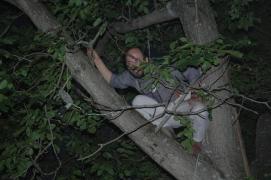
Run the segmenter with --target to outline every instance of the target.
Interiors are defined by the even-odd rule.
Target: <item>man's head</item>
[[[140,65],[143,61],[144,63],[144,56],[142,52],[139,48],[131,48],[126,52],[125,56],[125,60],[127,68],[135,77],[142,77],[144,73],[142,69],[141,70]]]

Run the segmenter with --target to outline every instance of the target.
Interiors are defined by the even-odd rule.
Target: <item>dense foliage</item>
[[[73,81],[67,68],[64,63],[64,56],[66,43],[63,38],[55,37],[49,34],[42,34],[35,29],[28,18],[15,8],[5,3],[0,4],[1,12],[1,23],[0,50],[1,54],[0,85],[0,121],[2,130],[0,151],[1,155],[0,164],[1,179],[25,177],[28,179],[47,176],[59,179],[80,179],[84,178],[101,179],[170,179],[169,175],[165,173],[129,140],[125,137],[107,147],[94,156],[84,161],[78,161],[78,157],[83,157],[92,153],[98,148],[98,144],[108,141],[119,135],[119,131],[112,127],[104,117],[95,110],[91,102],[85,100],[84,91]],[[141,47],[147,51],[151,48],[166,52],[161,61],[157,61],[161,66],[149,66],[152,71],[162,71],[160,78],[168,79],[166,68],[174,62],[180,70],[189,65],[200,66],[205,70],[218,63],[219,58],[226,55],[242,56],[239,52],[233,50],[238,46],[227,43],[221,39],[213,44],[205,46],[196,46],[182,38],[178,21],[170,23],[156,26],[114,37],[106,49],[107,62],[114,71],[119,72],[124,68],[121,57],[124,50],[128,47],[136,46]],[[165,5],[167,1],[159,0],[155,3],[145,0],[98,1],[90,0],[59,0],[55,1],[46,1],[46,5],[75,40],[76,42],[92,40],[103,24],[117,21],[125,21],[148,13]],[[233,31],[237,29],[247,29],[255,24],[255,17],[247,9],[251,0],[213,1],[215,7],[219,9],[218,4],[226,4],[225,11],[216,14],[230,15],[221,24]],[[64,90],[73,98],[73,106],[66,111],[62,111],[65,104],[59,96],[59,90]],[[250,44],[250,40],[243,40],[236,44],[241,46]],[[191,138],[191,131],[187,131],[187,137]]]

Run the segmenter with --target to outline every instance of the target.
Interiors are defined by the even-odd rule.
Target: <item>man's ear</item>
[[[149,63],[149,58],[147,57],[145,57],[144,60],[145,63]]]

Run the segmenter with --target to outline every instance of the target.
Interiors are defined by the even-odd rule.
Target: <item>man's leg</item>
[[[152,123],[153,124],[157,126],[159,125],[165,115],[163,114],[165,109],[165,107],[155,107],[157,108],[151,107],[153,108],[136,108],[136,112],[137,111],[147,120],[153,120]],[[132,102],[132,105],[135,106],[154,105],[158,104],[159,103],[155,100],[147,96],[143,95],[137,95]],[[176,122],[173,118],[170,118],[166,124],[165,123],[164,127],[169,127],[176,128],[180,127],[180,123]],[[157,119],[154,120],[156,117]]]
[[[186,116],[191,120],[193,129],[194,129],[193,138],[193,140],[197,142],[201,142],[204,139],[205,133],[208,127],[209,121],[208,116],[208,112],[205,110],[206,108],[204,104],[197,100],[188,100],[190,101],[185,101],[181,103],[177,109],[177,112],[180,112],[191,113],[191,115]]]
[[[202,142],[205,136],[205,134],[209,125],[209,121],[208,112],[206,109],[206,106],[201,102],[197,100],[191,100],[193,101],[189,103],[191,107],[192,105],[191,112],[194,113],[196,114],[194,115],[189,115],[190,120],[191,118],[193,129],[194,129],[193,140],[197,142]]]
[[[179,112],[187,112],[192,114],[187,117],[191,120],[191,121],[194,132],[193,133],[193,139],[195,142],[192,146],[192,152],[194,156],[198,155],[202,148],[202,142],[205,136],[205,134],[209,124],[208,111],[206,110],[206,106],[200,101],[196,99],[191,99],[188,101],[186,101],[179,105],[179,106],[177,110]]]

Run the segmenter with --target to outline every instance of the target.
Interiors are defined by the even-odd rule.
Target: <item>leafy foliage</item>
[[[234,0],[230,1],[222,0],[214,0],[210,1],[212,2],[214,6],[217,10],[218,18],[224,23],[220,23],[224,26],[224,28],[233,32],[235,32],[238,30],[244,30],[248,31],[248,29],[253,27],[259,22],[259,18],[255,17],[254,13],[251,8],[252,4],[257,1],[255,0]]]
[[[119,134],[117,130],[107,131],[110,126],[104,118],[90,105],[83,100],[76,90],[78,86],[72,79],[64,63],[66,41],[61,36],[57,37],[37,32],[25,17],[17,22],[7,33],[0,37],[0,61],[1,65],[0,74],[0,122],[3,129],[1,133],[0,158],[1,179],[26,177],[26,179],[56,175],[58,179],[88,179],[92,178],[103,179],[170,179],[157,165],[150,160],[129,140],[125,138],[107,147],[90,159],[83,161],[77,161],[78,157],[86,156],[97,149],[97,144],[108,141]],[[163,62],[159,61],[148,65],[146,72],[159,74],[157,80],[162,79],[168,81],[172,79],[168,72],[168,67],[175,66],[181,70],[189,66],[200,66],[205,70],[218,63],[220,58],[229,55],[239,57],[243,55],[233,50],[237,47],[221,39],[212,44],[205,46],[197,46],[182,38],[176,41],[176,36],[180,36],[179,23],[169,27],[156,26],[143,30],[135,31],[113,39],[108,46],[108,57],[118,60],[110,64],[119,71],[124,67],[120,65],[120,55],[126,47],[136,46],[141,47],[161,48],[170,47],[169,53],[162,58]],[[142,0],[115,1],[73,0],[52,0],[45,3],[70,34],[77,42],[84,40],[88,41],[95,36],[101,25],[108,22],[128,20],[148,13],[155,9],[152,1]],[[59,113],[64,104],[58,96],[59,89],[63,89],[70,94],[74,101],[73,106],[63,114]],[[243,15],[238,13],[240,8],[247,7],[249,1],[240,5],[241,0],[234,1],[235,5],[231,7],[231,20],[239,25]],[[179,119],[187,128],[179,136],[186,137],[186,141],[183,141],[183,146],[190,149],[192,133],[191,125],[184,119]],[[11,11],[1,11],[3,16],[12,17],[11,14],[19,14],[18,10],[8,7]],[[250,27],[254,23],[254,19],[243,22],[238,28]],[[163,0],[157,0],[157,7],[163,7],[167,1]],[[10,19],[0,19],[4,25],[9,25]],[[0,4],[2,10],[6,8],[7,4]],[[166,32],[175,32],[171,34]]]
[[[103,131],[102,129],[109,126],[101,115],[78,95],[75,90],[79,86],[73,83],[69,72],[64,63],[65,47],[66,43],[63,37],[55,37],[49,34],[42,34],[36,31],[28,21],[26,24],[27,28],[22,32],[16,24],[0,40],[1,61],[0,78],[0,95],[1,125],[6,128],[1,133],[0,161],[1,179],[22,177],[26,178],[52,176],[57,173],[57,179],[65,179],[69,178],[78,179],[93,177],[104,179],[134,178],[143,179],[147,176],[151,179],[158,178],[161,170],[142,153],[130,140],[124,139],[110,147],[106,148],[92,159],[85,161],[77,161],[77,158],[87,155],[91,152],[95,151],[99,142],[109,140],[111,136],[103,139],[97,135]],[[68,28],[75,39],[82,40],[93,38],[104,19],[113,17],[99,16],[104,13],[96,11],[98,6],[105,5],[112,6],[112,4],[103,2],[78,0],[63,1],[59,0],[48,4],[60,21]],[[58,94],[58,89],[63,89],[69,93],[74,101],[74,105],[63,114],[59,113],[64,105]],[[61,169],[67,168],[71,171],[65,172]],[[118,132],[111,134],[117,136]],[[64,161],[69,162],[67,166]],[[135,158],[137,163],[135,167]]]
[[[193,131],[194,133],[191,122],[186,116],[176,116],[175,119],[181,123],[184,129],[184,130],[181,131],[177,133],[177,138],[181,139],[180,140],[181,145],[185,148],[184,149],[191,153],[192,151],[192,145],[194,144],[193,137]]]
[[[157,85],[159,82],[164,81],[168,83],[173,89],[178,83],[172,76],[171,71],[173,67],[178,69],[182,71],[186,69],[186,68],[190,66],[195,67],[201,67],[204,73],[213,66],[219,65],[221,59],[227,56],[231,56],[237,58],[242,58],[243,54],[239,51],[232,49],[236,46],[234,44],[225,42],[223,39],[219,39],[212,43],[208,45],[197,45],[190,42],[185,38],[181,38],[175,41],[170,44],[170,49],[169,54],[161,58],[162,62],[157,62],[147,63],[141,64],[146,74],[145,79],[154,79],[152,84]]]

